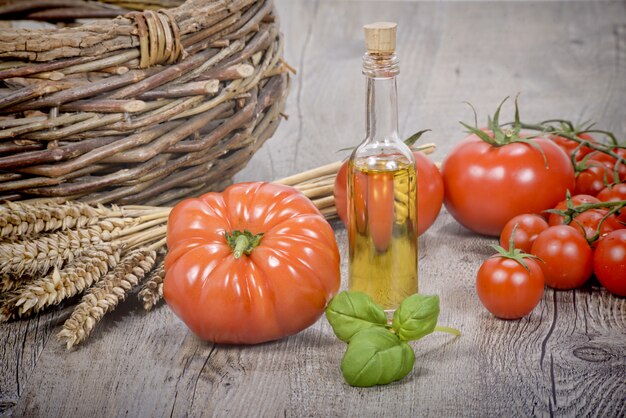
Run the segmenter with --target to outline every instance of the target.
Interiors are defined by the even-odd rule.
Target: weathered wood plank
[[[0,325],[1,357],[0,404],[15,416],[183,416],[458,416],[578,415],[617,416],[626,415],[626,302],[592,286],[576,292],[548,292],[532,314],[520,321],[500,321],[485,312],[475,294],[473,276],[495,240],[472,235],[444,212],[420,241],[420,291],[440,294],[442,301],[441,323],[462,329],[462,338],[434,334],[413,345],[417,353],[416,369],[405,380],[382,388],[358,389],[345,385],[338,366],[346,345],[334,338],[325,318],[300,334],[280,341],[252,347],[215,346],[195,339],[164,305],[146,315],[132,299],[103,322],[85,345],[69,353],[53,337],[63,312],[54,312],[33,320]],[[441,161],[463,134],[456,121],[473,119],[463,100],[472,101],[484,116],[504,97],[521,91],[522,116],[531,121],[553,116],[594,121],[624,137],[626,130],[626,2],[499,3],[276,0],[286,42],[286,59],[298,69],[287,106],[289,117],[237,178],[241,180],[270,180],[340,159],[337,149],[357,144],[364,133],[364,84],[359,70],[363,47],[361,28],[363,22],[384,19],[400,21],[399,51],[402,73],[399,80],[400,129],[405,135],[422,128],[434,129],[429,139],[439,146],[434,158]],[[347,240],[344,228],[334,223],[343,258],[342,269],[345,289]]]

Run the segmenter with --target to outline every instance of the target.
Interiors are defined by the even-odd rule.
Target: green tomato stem
[[[248,239],[245,235],[241,235],[236,238],[235,242],[235,246],[233,252],[234,257],[237,259],[241,257],[248,247],[249,247],[250,243]]]
[[[231,233],[225,232],[225,237],[226,241],[232,250],[233,251],[233,255],[236,259],[240,258],[243,254],[250,255],[253,249],[257,247],[260,243],[263,233],[255,235],[245,229],[243,232],[235,230]]]
[[[434,330],[435,331],[443,332],[451,334],[455,336],[461,336],[461,332],[458,330],[454,328],[443,326],[436,326]]]

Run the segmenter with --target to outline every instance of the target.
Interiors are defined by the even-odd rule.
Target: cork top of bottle
[[[374,54],[391,54],[395,52],[396,44],[397,23],[393,22],[376,22],[364,25],[365,39],[368,52]]]

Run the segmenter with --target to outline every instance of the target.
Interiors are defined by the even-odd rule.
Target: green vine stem
[[[589,129],[577,130],[574,128],[570,131],[563,130],[546,123],[547,122],[552,122],[557,120],[551,120],[533,124],[519,122],[522,129],[532,130],[560,136],[580,144],[580,146],[585,146],[596,151],[602,152],[609,155],[619,161],[624,162],[623,157],[613,151],[614,148],[626,148],[626,145],[619,145],[617,140],[613,133],[606,131]],[[579,134],[583,134],[584,133],[601,133],[609,137],[612,143],[610,146],[602,144],[588,141],[577,136]],[[560,122],[567,122],[568,125],[572,127],[571,122],[567,121],[558,120]]]
[[[572,222],[576,222],[575,217],[589,210],[596,209],[609,209],[609,211],[603,216],[598,225],[598,227],[594,235],[586,240],[591,244],[600,238],[600,233],[603,223],[612,215],[616,214],[626,207],[626,200],[620,200],[607,202],[591,203],[583,203],[576,206],[573,206],[571,202],[571,197],[568,192],[567,201],[567,209],[562,210],[550,209],[545,212],[554,213],[558,215],[563,216],[564,224],[568,225]]]

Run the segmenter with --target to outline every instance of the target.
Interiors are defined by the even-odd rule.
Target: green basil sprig
[[[343,291],[335,296],[328,305],[325,312],[328,320],[338,338],[345,342],[349,342],[354,335],[360,331],[368,328],[377,327],[381,327],[384,329],[387,325],[387,317],[383,309],[378,305],[365,293]]]
[[[402,379],[413,369],[415,358],[414,351],[407,342],[420,339],[434,331],[442,331],[460,335],[458,330],[446,327],[436,327],[439,311],[439,297],[435,295],[425,295],[415,294],[405,299],[395,312],[390,325],[384,310],[367,295],[360,292],[344,291],[335,296],[326,307],[326,317],[338,338],[349,344],[341,363],[341,371],[347,383],[353,386],[367,387],[386,384]]]

